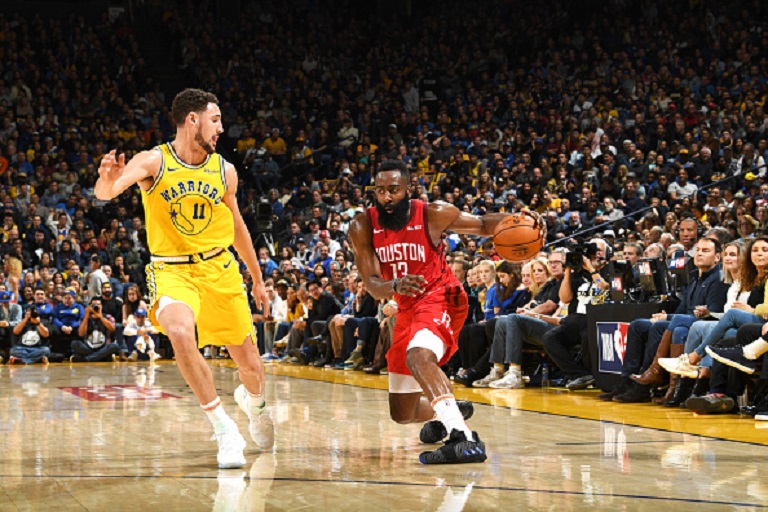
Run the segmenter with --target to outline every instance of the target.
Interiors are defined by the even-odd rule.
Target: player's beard
[[[377,200],[376,207],[378,214],[379,224],[386,229],[397,231],[406,226],[409,221],[410,215],[410,199],[406,197],[396,203],[391,204],[392,210],[390,214]]]
[[[195,141],[205,150],[207,154],[214,154],[215,150],[212,145],[208,142],[204,140],[201,133],[202,127],[199,127],[195,135]]]

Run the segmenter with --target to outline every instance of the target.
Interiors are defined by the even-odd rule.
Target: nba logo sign
[[[605,373],[621,374],[622,366],[626,350],[627,334],[629,323],[623,322],[596,322],[597,332],[598,352],[598,371]]]
[[[622,281],[621,277],[614,277],[612,280],[612,289],[617,292],[619,292],[623,291]]]

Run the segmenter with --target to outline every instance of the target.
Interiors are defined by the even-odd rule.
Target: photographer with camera
[[[32,305],[27,308],[22,320],[14,326],[13,331],[15,340],[10,352],[9,364],[15,364],[19,362],[26,364],[30,364],[40,362],[47,364],[51,351],[48,345],[49,331],[46,320],[41,317],[40,313],[35,305]],[[2,301],[3,295],[8,292],[0,292],[0,301]],[[19,305],[13,305],[15,306],[20,309]]]
[[[574,347],[584,347],[587,333],[587,306],[604,301],[604,295],[609,287],[608,281],[599,273],[607,264],[606,252],[610,249],[604,239],[592,239],[583,252],[576,251],[566,254],[566,268],[559,292],[560,301],[568,304],[568,315],[560,320],[559,324],[544,335],[543,342],[546,353],[566,376],[566,388],[570,390],[584,389],[595,383],[595,378],[585,364],[586,350],[580,349],[574,356]]]
[[[117,343],[112,343],[111,337],[115,330],[115,323],[111,315],[102,314],[102,306],[100,297],[94,297],[85,309],[85,316],[78,329],[78,336],[83,339],[72,340],[71,347],[74,354],[70,358],[70,362],[93,362],[115,360],[120,348]]]

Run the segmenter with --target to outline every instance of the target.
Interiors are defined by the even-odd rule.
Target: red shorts
[[[399,305],[393,335],[392,345],[387,353],[388,371],[399,374],[412,375],[406,364],[406,355],[409,345],[415,334],[424,329],[428,329],[442,340],[447,349],[438,364],[443,365],[451,358],[458,348],[458,338],[468,313],[468,299],[462,286],[457,283],[436,290],[418,298],[414,303]]]

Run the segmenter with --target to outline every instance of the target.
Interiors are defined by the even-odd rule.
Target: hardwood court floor
[[[278,436],[274,453],[259,454],[250,442],[244,470],[217,470],[210,426],[174,364],[100,364],[0,367],[0,510],[111,511],[134,510],[188,511],[271,510],[377,511],[594,510],[754,510],[768,508],[768,463],[767,430],[757,428],[754,420],[735,417],[695,417],[688,412],[643,405],[602,404],[590,392],[567,393],[550,390],[473,390],[457,386],[456,395],[476,402],[475,417],[469,422],[488,445],[489,459],[485,464],[437,466],[419,465],[418,426],[400,426],[388,420],[386,379],[359,373],[268,365],[267,390]],[[245,416],[238,411],[231,395],[239,380],[228,362],[216,362],[213,371],[224,403],[247,437]]]

